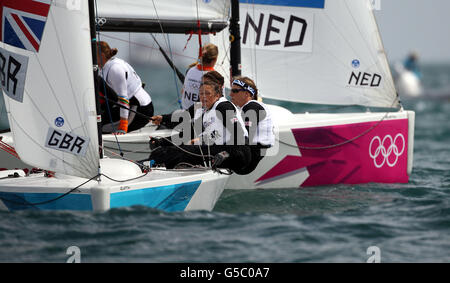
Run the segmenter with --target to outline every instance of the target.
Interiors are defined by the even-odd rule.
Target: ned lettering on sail
[[[241,20],[244,24],[242,39],[243,48],[267,49],[277,51],[312,52],[312,46],[313,22],[314,15],[307,12],[297,12],[294,14],[288,10],[282,10],[274,12],[266,7],[261,7],[261,12],[255,15],[249,12],[243,14]]]
[[[295,16],[291,15],[288,23],[286,35],[284,42],[284,47],[290,47],[294,46],[303,45],[305,35],[307,26],[306,20]],[[272,33],[276,34],[280,33],[280,29],[276,27],[276,22],[280,23],[280,25],[285,23],[286,19],[273,14],[269,14],[265,37],[264,46],[277,45],[281,44],[281,39],[271,39],[271,35]],[[261,36],[265,14],[261,13],[258,24],[257,26],[254,21],[247,12],[244,30],[243,44],[247,42],[248,33],[250,24],[257,34],[255,44],[260,45]],[[292,31],[294,27],[294,24],[301,24],[301,30],[300,35],[298,40],[292,40]]]
[[[360,72],[358,73],[352,72],[351,76],[349,80],[349,85],[360,86],[365,86],[376,87],[380,86],[381,80],[382,82],[382,77],[378,74],[372,74],[365,72]]]

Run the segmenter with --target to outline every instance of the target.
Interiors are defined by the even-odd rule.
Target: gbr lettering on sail
[[[242,48],[247,48],[270,51],[297,52],[312,52],[313,40],[314,14],[306,11],[301,11],[284,6],[252,5],[242,5],[240,17],[242,42]]]

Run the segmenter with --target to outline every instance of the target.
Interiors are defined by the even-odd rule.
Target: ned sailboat
[[[87,210],[102,211],[117,207],[140,205],[167,211],[202,210],[212,210],[223,190],[228,177],[207,169],[166,171],[144,170],[138,165],[122,159],[102,158],[101,142],[102,138],[98,130],[95,76],[98,69],[96,65],[96,35],[94,13],[94,1],[15,0],[0,2],[3,26],[1,38],[0,53],[4,73],[1,84],[16,152],[24,163],[47,170],[43,172],[33,172],[26,176],[22,173],[6,171],[7,175],[0,179],[0,209]]]
[[[407,183],[412,172],[413,159],[415,112],[402,110],[370,1],[365,0],[227,0],[230,9],[229,30],[213,30],[205,24],[200,28],[202,32],[210,33],[209,39],[219,47],[221,56],[229,57],[220,69],[231,69],[231,77],[242,74],[254,79],[262,97],[291,102],[330,105],[354,105],[388,109],[380,112],[343,113],[339,114],[325,113],[316,114],[310,113],[296,114],[278,105],[268,105],[274,119],[277,141],[252,173],[242,176],[233,173],[228,182],[226,189],[285,188],[293,188],[334,184],[356,184],[373,182],[388,183]],[[138,140],[147,134],[131,133],[135,135],[122,138],[136,149],[141,143],[145,149],[147,140]],[[221,7],[221,1],[193,1],[186,4],[204,7]],[[104,13],[105,30],[109,30],[116,19]],[[210,27],[218,27],[222,22],[210,20]],[[163,131],[149,135],[167,135]],[[231,78],[225,71],[221,73],[226,77]],[[217,36],[212,36],[211,32],[218,32]],[[168,27],[175,22],[167,21]],[[194,33],[199,32],[193,24]]]
[[[235,15],[231,17],[240,21],[240,33],[234,33],[235,37],[240,36],[241,40],[231,43],[242,46],[235,49],[243,53],[235,55],[234,74],[239,74],[242,65],[242,74],[254,78],[263,97],[293,102],[329,105],[357,105],[367,107],[387,108],[386,112],[345,113],[341,114],[311,113],[293,114],[279,107],[273,108],[272,116],[276,118],[278,144],[259,164],[255,171],[246,176],[233,175],[226,187],[235,189],[250,188],[280,188],[337,184],[356,184],[372,182],[387,183],[407,183],[412,172],[413,159],[415,112],[403,110],[394,83],[371,4],[370,0],[241,0],[237,10],[238,1],[233,1]]]
[[[233,174],[226,185],[228,189],[279,188],[293,188],[334,184],[355,184],[372,182],[391,183],[407,183],[413,167],[414,130],[415,112],[402,110],[371,5],[370,0],[268,0],[154,1],[150,2],[132,1],[99,0],[99,19],[102,31],[156,32],[163,27],[165,32],[180,33],[210,33],[209,40],[221,48],[219,53],[230,58],[221,69],[231,69],[231,77],[241,74],[254,79],[262,97],[291,102],[330,105],[355,105],[390,109],[382,112],[371,112],[332,114],[294,113],[280,106],[268,105],[274,118],[277,141],[251,174],[243,176]],[[131,149],[148,149],[148,135],[167,135],[171,133],[156,131],[150,126],[118,138],[122,146]],[[216,10],[223,14],[223,9],[230,11],[229,22],[204,11]],[[166,10],[166,14],[155,14],[155,7],[171,6],[174,11]],[[130,2],[136,4],[139,8],[129,13],[121,13]],[[115,143],[116,136],[104,137],[111,146]],[[180,13],[181,7],[190,7],[187,13]],[[228,72],[221,72],[223,76],[230,78]],[[130,14],[141,19],[130,19]],[[197,15],[193,17],[181,18],[191,14]],[[230,30],[221,30],[229,24]]]

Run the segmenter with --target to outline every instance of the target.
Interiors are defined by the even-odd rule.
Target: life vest
[[[251,100],[244,105],[242,109],[250,103],[257,103],[265,110],[266,114],[265,118],[257,123],[257,129],[254,135],[252,130],[249,131],[249,136],[251,144],[254,145],[259,144],[267,146],[273,146],[275,142],[274,127],[271,114],[269,110],[266,105],[260,102],[255,100]],[[244,122],[247,127],[251,128],[255,126],[252,121],[247,121],[249,122]],[[243,117],[248,117],[251,119],[252,115],[248,113],[248,116],[243,113],[241,113]]]
[[[203,118],[203,142],[210,145],[214,144],[218,145],[222,145],[226,144],[233,145],[231,140],[232,134],[228,129],[224,127],[222,120],[217,117],[220,112],[216,110],[217,106],[221,103],[226,102],[230,103],[235,109],[235,117],[222,117],[222,119],[233,119],[238,125],[242,130],[246,137],[248,137],[248,134],[241,116],[236,108],[233,104],[223,97],[222,97],[217,101],[216,101],[212,107],[204,113]]]
[[[200,65],[195,66],[189,69],[185,77],[184,87],[182,96],[181,100],[181,104],[183,109],[187,109],[195,103],[200,101],[199,98],[199,90],[202,82],[202,78],[204,74],[215,69],[210,67],[209,68],[203,67]]]

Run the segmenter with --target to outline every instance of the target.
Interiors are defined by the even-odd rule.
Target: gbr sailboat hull
[[[212,210],[223,191],[228,177],[211,171],[202,170],[196,171],[191,170],[163,171],[154,170],[145,175],[140,173],[133,179],[125,182],[115,179],[109,179],[105,176],[101,176],[101,181],[92,180],[92,181],[82,178],[58,174],[54,177],[47,177],[42,173],[23,177],[23,174],[8,178],[1,178],[0,183],[0,209],[13,211],[26,209],[45,210],[105,211],[114,208],[137,206],[144,206],[168,212],[199,210]],[[114,170],[127,171],[127,165],[122,164]],[[76,186],[88,182],[81,186]],[[126,178],[122,175],[122,179]]]

